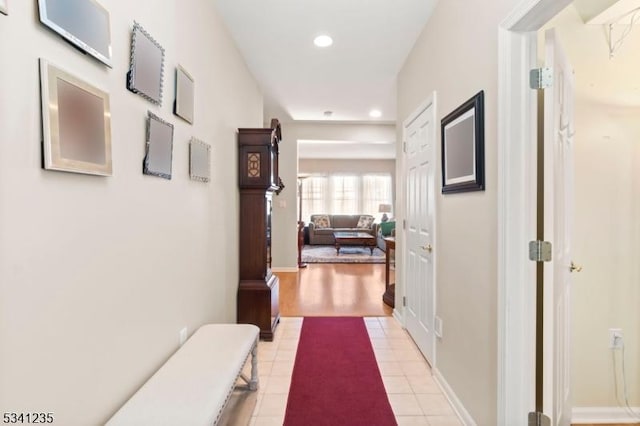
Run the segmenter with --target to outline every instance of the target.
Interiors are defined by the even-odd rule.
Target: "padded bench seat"
[[[259,328],[249,324],[209,324],[199,328],[185,343],[115,414],[108,422],[107,426],[178,426],[211,426],[217,423],[239,377],[246,380],[251,390],[256,390],[258,385],[257,366],[257,347]],[[241,376],[241,371],[250,354],[252,355],[251,380]]]

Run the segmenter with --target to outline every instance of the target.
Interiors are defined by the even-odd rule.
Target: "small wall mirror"
[[[148,111],[148,118],[146,148],[146,153],[143,165],[143,173],[160,177],[167,179],[171,179],[172,173],[172,155],[174,126]]]
[[[134,22],[132,36],[130,69],[127,75],[127,89],[142,96],[154,104],[160,105],[162,100],[164,69],[164,50],[158,42],[145,31],[139,23]]]
[[[193,123],[194,119],[194,79],[185,69],[178,65],[176,69],[176,99],[174,105],[174,114],[182,118],[189,123]]]
[[[210,154],[211,146],[195,138],[192,138],[190,144],[190,179],[205,182],[210,182]]]

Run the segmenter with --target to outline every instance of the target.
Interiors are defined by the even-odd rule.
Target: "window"
[[[329,210],[326,205],[326,196],[328,189],[328,179],[325,177],[310,177],[302,180],[302,220],[307,223],[309,222],[311,214],[322,214],[329,213]]]
[[[337,175],[331,177],[331,198],[330,202],[331,210],[331,214],[350,214],[361,213],[359,210],[359,205],[358,176],[343,176]]]
[[[392,185],[390,175],[374,174],[362,175],[362,186],[363,212],[375,212],[376,217],[378,217],[379,204],[392,204]]]
[[[370,173],[359,175],[351,175],[337,174],[326,176],[315,176],[307,178],[302,181],[302,220],[308,224],[311,214],[368,214],[380,217],[378,210],[380,204],[393,204],[392,176],[387,173]]]

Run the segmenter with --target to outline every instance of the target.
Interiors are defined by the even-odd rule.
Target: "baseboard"
[[[405,327],[404,317],[402,313],[397,309],[394,309],[392,313],[392,316],[400,323],[403,328]]]
[[[298,267],[272,267],[272,272],[277,273],[277,272],[286,273],[292,272],[294,273],[299,271]]]
[[[462,424],[466,426],[477,426],[477,423],[473,419],[457,396],[453,390],[444,378],[438,369],[434,367],[433,372],[434,378],[436,382],[442,390],[445,396],[449,401]]]
[[[619,407],[573,407],[572,412],[572,423],[579,424],[597,424],[620,423],[640,423],[640,407],[631,407],[639,417],[635,418],[632,415],[627,409]]]

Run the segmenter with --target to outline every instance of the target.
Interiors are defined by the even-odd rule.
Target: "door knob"
[[[572,260],[569,270],[570,268],[570,272],[580,272],[582,271],[582,267],[583,266],[575,264]]]
[[[433,249],[433,247],[429,244],[428,244],[424,246],[421,246],[422,249],[426,251],[431,253]]]

